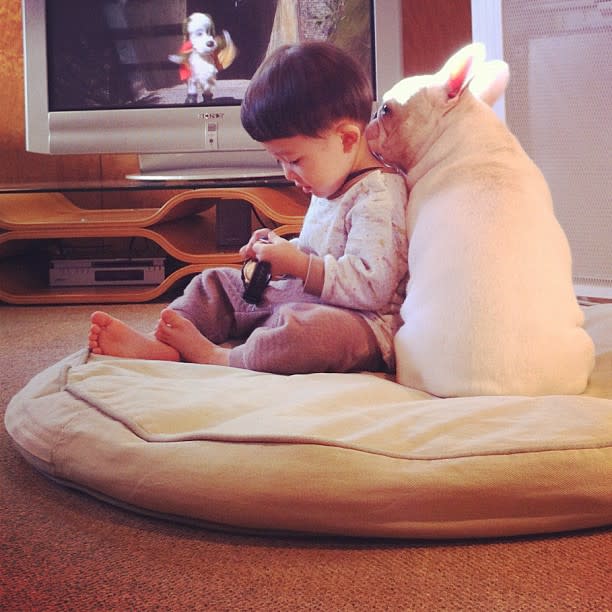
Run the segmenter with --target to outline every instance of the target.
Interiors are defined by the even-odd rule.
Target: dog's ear
[[[217,37],[217,41],[218,45],[217,50],[217,58],[218,62],[223,69],[228,68],[233,62],[237,56],[238,50],[234,43],[229,33],[225,30],[223,30],[221,35]]]
[[[509,79],[509,68],[507,63],[501,60],[492,60],[483,63],[474,77],[469,86],[470,91],[477,97],[487,104],[491,106],[499,99],[506,89]]]
[[[461,49],[449,58],[440,72],[443,81],[449,98],[455,98],[468,86],[476,70],[484,62],[485,50],[484,46],[480,43],[473,43]]]

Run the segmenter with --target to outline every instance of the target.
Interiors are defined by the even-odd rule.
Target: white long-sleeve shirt
[[[405,298],[408,275],[407,190],[402,176],[382,169],[370,172],[336,198],[330,199],[313,196],[299,236],[295,241],[300,249],[323,260],[323,285],[320,289],[321,301],[328,304],[357,310],[372,329],[378,341],[383,358],[389,367],[394,367],[393,338],[401,323],[399,310]]]

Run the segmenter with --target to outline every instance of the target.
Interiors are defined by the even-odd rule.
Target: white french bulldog
[[[365,131],[372,151],[404,173],[409,190],[408,215],[410,278],[402,311],[403,324],[395,338],[398,382],[439,396],[579,394],[585,389],[594,363],[594,346],[583,326],[583,314],[573,293],[570,249],[565,235],[554,214],[552,200],[545,178],[490,106],[504,91],[509,75],[505,62],[484,62],[484,46],[475,43],[454,54],[438,74],[405,78],[384,95],[382,107]]]

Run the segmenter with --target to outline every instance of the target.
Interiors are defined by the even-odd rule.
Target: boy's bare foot
[[[113,317],[106,312],[96,311],[91,316],[91,324],[89,336],[89,347],[92,353],[104,355],[129,358],[174,361],[180,361],[180,353],[172,347],[157,340],[154,336],[146,335],[134,329],[122,321]]]
[[[175,311],[168,309],[163,309],[155,334],[156,339],[161,343],[171,346],[182,356],[183,360],[192,363],[222,365],[229,365],[229,349],[221,347],[213,343],[200,333],[193,323]]]

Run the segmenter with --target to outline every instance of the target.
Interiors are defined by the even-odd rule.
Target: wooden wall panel
[[[471,0],[402,0],[403,28],[404,71],[406,75],[435,73],[452,53],[471,41],[472,32],[471,25]]]

